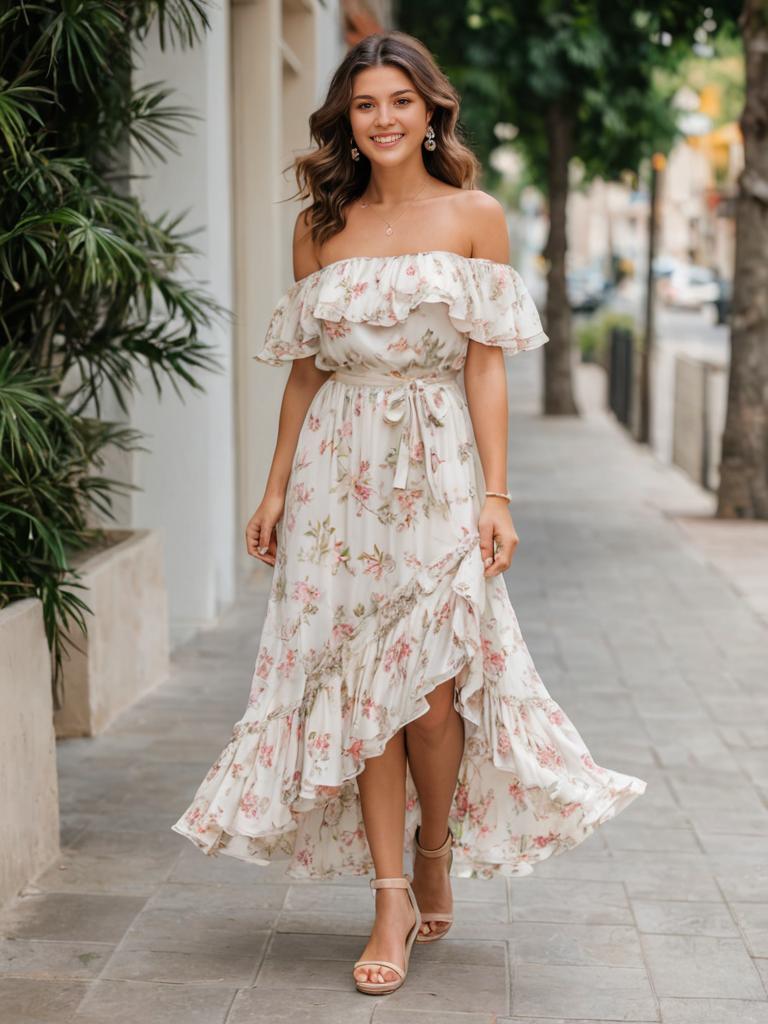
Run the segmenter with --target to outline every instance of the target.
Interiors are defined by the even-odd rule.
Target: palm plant
[[[77,594],[79,574],[68,564],[72,554],[99,539],[103,532],[86,526],[91,507],[112,518],[112,496],[123,484],[99,475],[107,447],[136,450],[141,434],[101,417],[105,392],[111,392],[125,416],[141,369],[148,370],[159,396],[166,382],[182,397],[181,384],[202,390],[195,374],[220,367],[211,347],[200,335],[224,311],[200,285],[183,275],[185,260],[195,252],[177,217],[150,218],[129,191],[128,152],[160,159],[177,148],[172,133],[190,131],[191,113],[169,102],[170,93],[160,82],[133,89],[132,78],[143,38],[154,25],[162,44],[193,45],[208,26],[204,0],[138,0],[131,2],[62,0],[9,4],[0,16],[0,511],[0,606],[24,596],[40,596],[54,663],[54,704],[60,707],[62,654],[71,620],[85,632],[87,605]]]

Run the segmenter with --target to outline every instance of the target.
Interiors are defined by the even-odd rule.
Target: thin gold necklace
[[[363,208],[371,208],[374,213],[386,224],[385,234],[389,236],[393,235],[393,226],[405,212],[405,208],[392,222],[386,220],[383,216],[373,209],[368,201],[361,198],[360,205]],[[415,201],[424,190],[430,182],[428,180],[422,187],[412,198],[406,201],[406,209],[408,203]]]

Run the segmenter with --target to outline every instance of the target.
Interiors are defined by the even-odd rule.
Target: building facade
[[[180,152],[163,163],[132,163],[133,190],[150,214],[187,212],[182,226],[197,231],[190,240],[199,252],[185,270],[234,315],[220,320],[205,338],[215,345],[221,371],[198,374],[203,391],[187,388],[180,399],[169,386],[158,399],[148,374],[132,405],[131,424],[146,434],[146,452],[135,452],[117,468],[121,477],[139,486],[118,508],[120,526],[158,528],[163,533],[173,646],[213,623],[236,596],[238,580],[249,572],[271,576],[271,569],[246,554],[243,529],[261,499],[276,439],[279,410],[287,369],[268,367],[252,358],[261,345],[272,308],[292,282],[291,235],[300,202],[289,198],[297,189],[290,166],[296,154],[309,148],[308,116],[323,100],[331,74],[350,43],[388,23],[386,10],[328,0],[234,0],[209,7],[210,29],[194,48],[162,50],[156,37],[148,39],[136,85],[160,80],[174,89],[174,102],[194,110],[193,133],[176,137]]]

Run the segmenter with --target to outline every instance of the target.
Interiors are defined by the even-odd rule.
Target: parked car
[[[571,309],[575,312],[592,312],[601,306],[610,287],[610,283],[599,269],[592,267],[583,267],[568,272],[566,277],[569,302]]]
[[[659,275],[658,289],[660,298],[668,306],[691,309],[700,309],[705,306],[717,303],[721,294],[721,287],[716,271],[708,267],[691,264],[681,264],[674,267],[670,272]]]

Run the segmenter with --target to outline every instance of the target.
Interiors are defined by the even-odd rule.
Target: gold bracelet
[[[512,499],[511,494],[507,493],[501,493],[497,492],[485,491],[486,496],[496,496],[504,498],[510,503]]]

